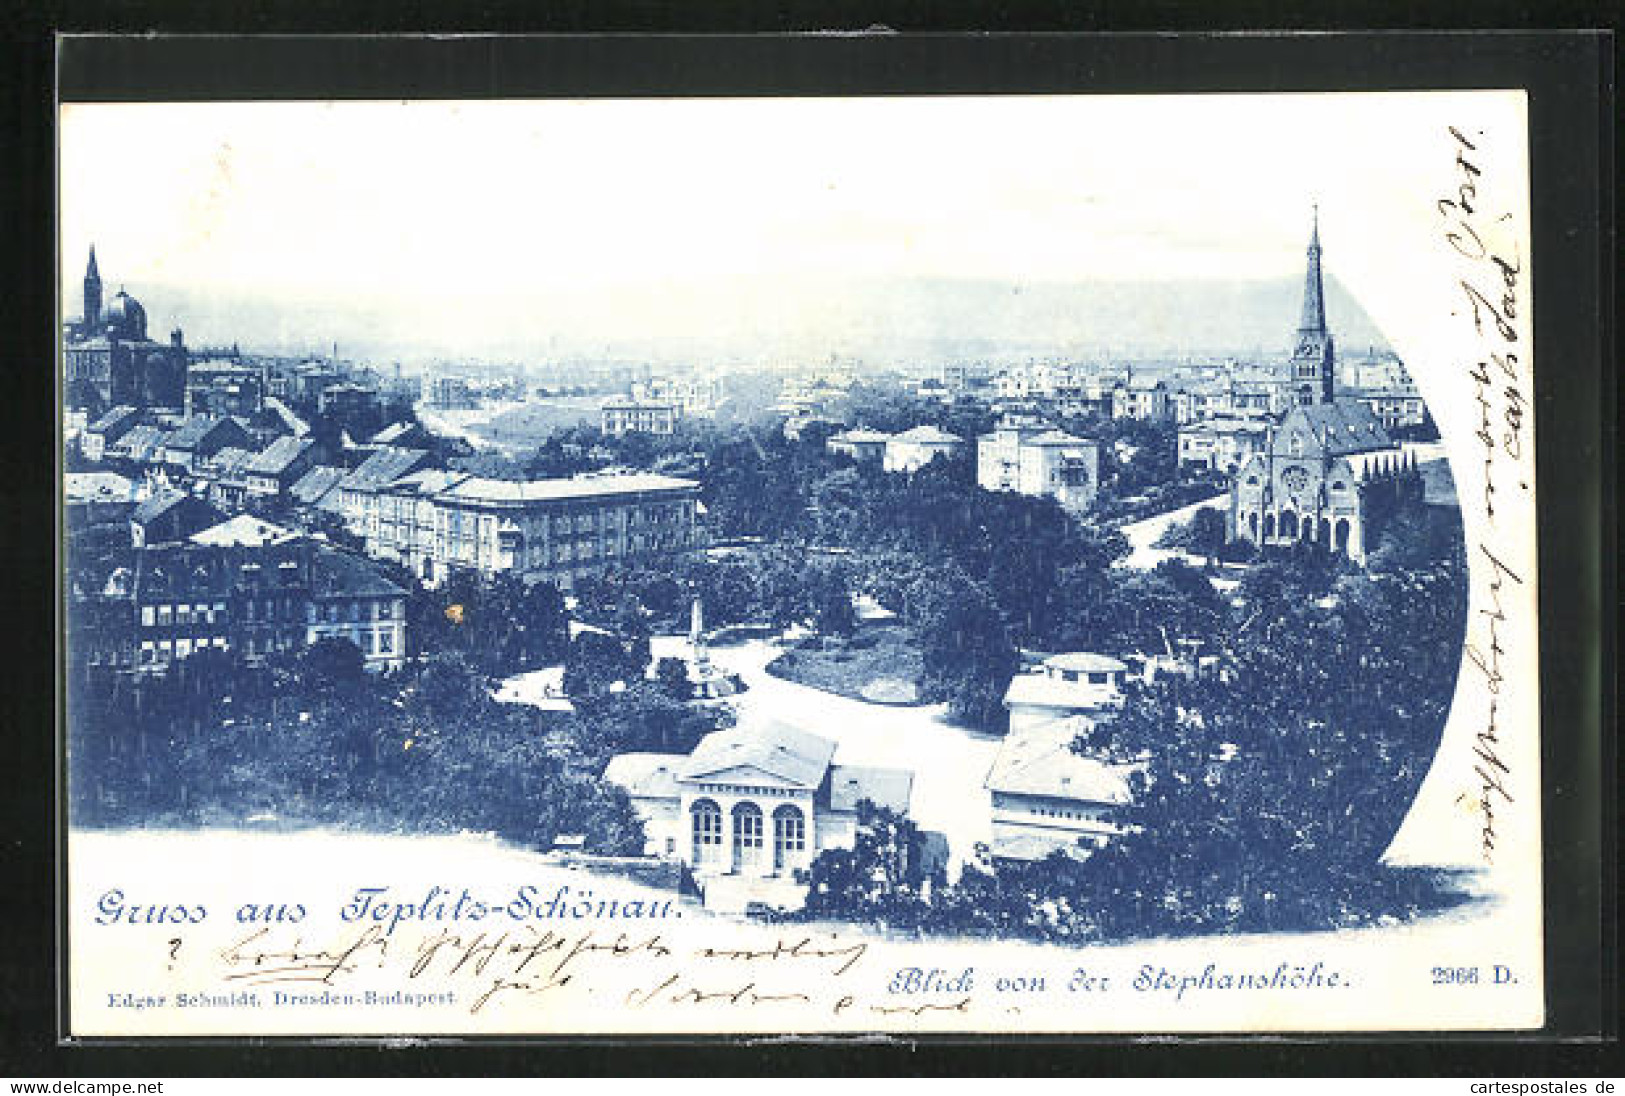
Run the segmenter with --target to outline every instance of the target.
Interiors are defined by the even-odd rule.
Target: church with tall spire
[[[1293,392],[1299,405],[1327,404],[1333,401],[1336,366],[1334,343],[1326,320],[1317,206],[1314,210],[1307,258],[1301,317],[1291,358]]]
[[[187,356],[181,330],[175,328],[166,344],[148,338],[146,312],[140,303],[121,288],[104,307],[103,286],[94,245],[91,246],[84,278],[81,316],[63,323],[64,400],[69,408],[98,415],[115,406],[181,408],[184,397]]]
[[[1422,484],[1413,459],[1391,437],[1364,402],[1335,395],[1335,344],[1327,326],[1318,209],[1314,211],[1307,257],[1301,316],[1294,338],[1290,369],[1295,403],[1269,431],[1265,446],[1238,466],[1231,487],[1227,524],[1228,539],[1276,549],[1306,543],[1361,561],[1375,545],[1386,522],[1401,505],[1421,499]]]

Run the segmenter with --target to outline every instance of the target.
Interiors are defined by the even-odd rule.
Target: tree
[[[891,810],[862,799],[858,805],[858,825],[851,849],[825,849],[810,865],[807,876],[809,889],[802,915],[808,919],[833,918],[907,925],[917,923],[925,911],[921,902],[922,866],[922,835],[914,823]]]
[[[1006,716],[1002,699],[1020,662],[990,591],[958,574],[922,578],[911,592],[904,612],[922,650],[922,694],[931,701],[946,701],[951,716],[971,726],[989,730],[1002,729]]]
[[[297,684],[299,688],[308,693],[322,694],[344,689],[352,689],[362,681],[365,675],[364,656],[355,643],[346,638],[325,637],[301,650],[296,665]]]
[[[663,657],[655,664],[656,680],[662,689],[675,700],[689,700],[693,691],[689,676],[687,663],[682,658],[672,657]]]
[[[815,623],[819,632],[827,635],[850,636],[856,628],[857,621],[851,595],[841,577],[832,567],[815,573],[818,577],[812,595],[814,603]]]
[[[572,642],[566,658],[563,682],[564,692],[572,698],[587,697],[605,692],[615,683],[636,680],[638,674],[633,672],[626,648],[616,636],[590,629],[579,633]]]

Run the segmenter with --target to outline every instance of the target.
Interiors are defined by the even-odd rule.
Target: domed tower
[[[83,322],[87,333],[94,333],[99,326],[101,313],[102,287],[93,243],[90,248],[86,274],[83,283]]]
[[[146,316],[143,308],[136,299],[130,296],[121,288],[108,305],[105,317],[105,325],[109,336],[129,341],[144,341],[146,337]]]

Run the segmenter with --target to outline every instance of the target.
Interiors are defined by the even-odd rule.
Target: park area
[[[781,678],[851,699],[873,703],[910,705],[920,703],[918,683],[923,669],[921,652],[908,629],[893,623],[860,628],[852,637],[810,635],[767,666],[768,672]]]

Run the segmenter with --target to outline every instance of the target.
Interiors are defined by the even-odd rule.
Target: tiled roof
[[[118,452],[126,454],[134,460],[146,460],[167,444],[169,432],[152,425],[142,425],[134,428],[121,438],[115,447]]]
[[[252,450],[233,447],[227,447],[218,451],[208,462],[217,475],[224,477],[234,476],[244,471],[257,456]]]
[[[892,440],[913,443],[932,443],[945,444],[958,443],[962,441],[958,436],[931,425],[921,425],[896,435]]]
[[[166,490],[154,494],[137,505],[131,515],[132,521],[144,525],[155,520],[179,505],[190,501],[192,497],[187,492],[176,490]]]
[[[123,426],[130,425],[131,421],[139,417],[140,413],[137,408],[129,405],[119,405],[109,409],[87,427],[87,432],[96,433],[106,433]]]
[[[833,741],[774,722],[732,728],[711,733],[702,740],[678,772],[678,780],[691,781],[736,767],[754,768],[797,786],[814,790],[821,784],[835,750]]]
[[[319,504],[345,477],[347,473],[344,469],[330,466],[318,465],[311,468],[289,488],[289,492],[295,500],[305,505],[313,506]]]
[[[248,514],[240,514],[195,534],[188,539],[195,544],[207,546],[237,546],[254,547],[270,544],[280,544],[301,538],[301,534]]]
[[[1072,749],[1070,733],[1014,733],[1003,742],[984,784],[991,791],[1042,796],[1090,803],[1120,805],[1132,802],[1129,778],[1136,768],[1134,764],[1112,763],[1076,753]]]
[[[699,485],[696,481],[648,473],[629,474],[552,479],[519,482],[471,476],[445,488],[438,495],[442,498],[475,502],[522,502],[603,497],[633,493],[697,489]]]
[[[1274,449],[1276,455],[1286,455],[1290,437],[1299,430],[1307,431],[1315,441],[1314,451],[1329,456],[1338,456],[1394,447],[1394,443],[1368,406],[1356,400],[1339,399],[1329,403],[1294,407],[1286,415],[1276,433]]]
[[[250,474],[269,475],[280,475],[315,444],[310,439],[291,436],[283,436],[278,438],[254,459],[247,469]]]
[[[901,813],[907,812],[912,790],[913,774],[907,770],[860,766],[835,765],[830,770],[830,808],[835,811],[854,812],[860,800],[868,800],[879,806]]]
[[[387,578],[368,560],[331,548],[317,547],[312,555],[311,578],[312,594],[317,597],[404,595],[405,591]]]
[[[604,770],[603,779],[623,787],[631,796],[677,798],[679,794],[675,775],[688,760],[684,755],[651,753],[628,753],[614,756]]]
[[[374,452],[346,477],[341,486],[346,489],[376,489],[416,469],[427,459],[428,454],[424,450],[390,447],[385,447]]]
[[[165,444],[166,448],[179,449],[187,449],[194,448],[212,430],[221,424],[222,420],[209,416],[194,415],[172,432]]]

